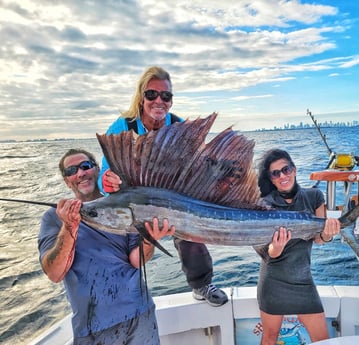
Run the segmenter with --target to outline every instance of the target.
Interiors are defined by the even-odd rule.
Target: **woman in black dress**
[[[307,330],[312,342],[327,339],[329,336],[322,304],[311,274],[310,266],[312,245],[313,241],[317,243],[330,242],[334,236],[340,232],[340,224],[338,220],[333,218],[327,218],[323,231],[312,240],[292,239],[290,230],[282,227],[275,232],[272,241],[268,246],[267,256],[262,260],[259,277],[257,296],[262,320],[263,330],[261,345],[275,345],[278,337],[284,315],[297,315],[299,320]],[[276,209],[291,211],[305,211],[320,217],[326,217],[326,211],[323,193],[318,188],[301,188],[296,181],[296,167],[288,153],[279,149],[274,149],[266,152],[260,161],[258,182],[263,200],[269,205]]]

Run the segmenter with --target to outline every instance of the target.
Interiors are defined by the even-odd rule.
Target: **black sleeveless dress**
[[[287,244],[282,253],[279,257],[273,259],[268,256],[261,264],[257,289],[257,297],[260,310],[270,314],[279,315],[318,313],[323,312],[323,307],[318,293],[313,280],[310,267],[311,261],[312,240],[307,241],[300,239],[292,239]],[[289,204],[275,191],[262,199],[274,208],[290,211],[306,211],[314,214],[316,209],[324,203],[324,197],[321,191],[315,188],[305,189],[300,187],[292,202]]]

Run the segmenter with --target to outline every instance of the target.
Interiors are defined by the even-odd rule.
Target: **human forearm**
[[[276,247],[271,243],[268,248],[268,254],[270,258],[276,258],[280,256],[283,250],[283,248],[280,248]]]
[[[109,166],[105,157],[103,157],[101,167],[100,173],[99,174],[97,183],[99,188],[102,193],[105,193],[103,186],[102,179],[105,172],[109,167]]]
[[[154,253],[154,246],[150,243],[145,240],[143,242],[143,254],[144,262],[141,264],[148,262],[152,257]],[[136,268],[140,268],[140,248],[138,245],[131,253],[129,258],[131,265],[135,267]]]
[[[325,222],[325,225],[323,230],[317,235],[316,236],[314,240],[317,243],[322,244],[327,243],[332,241],[333,237],[339,233],[340,231],[340,223],[338,219],[332,218],[327,218]]]
[[[322,232],[317,236],[320,237],[316,239],[316,243],[318,241],[324,243],[331,242],[333,240],[333,236],[332,235],[328,235],[323,232]]]
[[[42,267],[44,271],[52,282],[60,282],[64,277],[70,268],[73,262],[75,252],[75,248],[77,233],[77,231],[73,231],[74,229],[64,223],[63,224],[57,237],[57,239],[53,247],[47,251],[42,260]]]
[[[290,231],[283,227],[279,227],[281,228],[275,232],[273,236],[272,241],[269,246],[268,249],[268,253],[269,257],[274,258],[275,258],[279,257],[282,253],[284,249],[284,248],[291,238],[291,231]]]
[[[167,219],[163,219],[163,226],[164,227],[160,228],[158,218],[153,218],[152,226],[147,222],[144,224],[145,228],[148,233],[153,239],[157,241],[166,236],[172,236],[175,231],[175,227],[173,226],[170,227]],[[151,243],[144,239],[143,244],[144,263],[151,259],[154,253],[154,247]],[[139,247],[135,247],[137,248],[133,249],[129,257],[131,264],[136,268],[140,268],[140,251]]]

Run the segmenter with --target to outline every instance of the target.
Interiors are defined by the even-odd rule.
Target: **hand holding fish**
[[[281,255],[282,252],[284,248],[288,242],[291,238],[291,231],[286,229],[285,227],[280,227],[279,230],[275,231],[272,241],[269,246],[268,250],[268,254],[271,258],[275,258]]]
[[[330,218],[326,219],[325,224],[323,231],[319,234],[319,243],[331,242],[334,236],[340,233],[340,223],[338,219],[333,218]],[[316,238],[316,242],[318,242],[318,238]]]
[[[163,222],[163,226],[161,229],[159,226],[159,222],[158,218],[153,218],[153,227],[147,222],[145,222],[145,227],[146,229],[152,237],[153,239],[158,240],[166,236],[171,236],[174,234],[175,230],[175,226],[172,225],[170,228],[169,224],[168,219],[164,219]],[[151,244],[145,240],[144,243],[149,245],[153,245]]]
[[[112,193],[117,192],[120,190],[120,186],[122,182],[119,176],[117,175],[109,169],[107,169],[104,174],[103,173],[102,180],[103,190],[107,193]]]
[[[166,236],[172,236],[175,231],[175,226],[169,226],[169,223],[167,219],[163,220],[162,228],[160,228],[158,218],[153,218],[152,225],[148,222],[144,223],[146,229],[151,236],[156,241]],[[138,247],[133,250],[130,255],[130,262],[134,267],[138,268],[142,265],[140,263],[145,263],[152,258],[154,251],[154,245],[147,241],[148,240],[143,240],[143,254],[144,262],[140,261],[140,248]]]
[[[81,220],[80,209],[82,204],[81,200],[71,199],[60,199],[57,205],[56,213],[62,222],[62,226],[57,236],[57,239],[53,247],[47,251],[42,261],[42,266],[44,271],[52,282],[59,282],[63,279],[73,263],[75,252],[75,246],[79,227]]]
[[[57,205],[56,212],[59,217],[62,221],[66,229],[74,240],[77,236],[77,233],[79,225],[81,221],[80,209],[82,204],[81,200],[69,199],[61,199]]]

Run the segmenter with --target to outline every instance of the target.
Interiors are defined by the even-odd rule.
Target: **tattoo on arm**
[[[62,235],[58,237],[55,247],[50,252],[48,256],[47,255],[47,260],[49,265],[53,264],[56,258],[57,258],[63,247],[64,236]]]
[[[72,264],[74,256],[75,251],[76,239],[69,230],[71,236],[72,242],[72,246],[69,242],[69,249],[66,249],[65,238],[66,236],[63,234],[59,234],[55,245],[52,250],[48,254],[46,259],[48,267],[54,266],[55,271],[56,267],[61,273],[58,277],[61,281],[68,271]],[[60,260],[57,262],[56,264],[56,260]]]

